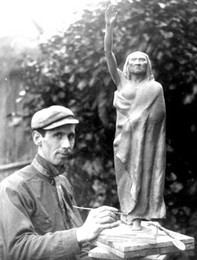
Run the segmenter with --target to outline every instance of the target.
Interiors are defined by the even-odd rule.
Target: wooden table
[[[126,225],[121,223],[118,227],[111,229],[106,230],[102,232],[99,236],[92,244],[96,247],[89,252],[89,256],[93,259],[111,259],[118,260],[123,259],[132,260],[136,259],[153,260],[155,259],[160,260],[166,260],[168,254],[179,251],[178,247],[175,247],[172,241],[172,238],[163,231],[157,228],[152,225],[147,221],[142,221],[142,231],[133,231],[132,226]],[[189,236],[183,235],[179,233],[168,230],[173,237],[178,239],[185,244],[185,250],[194,250],[194,238]]]

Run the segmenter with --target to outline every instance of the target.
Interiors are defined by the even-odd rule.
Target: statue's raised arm
[[[111,76],[115,84],[118,85],[120,81],[119,71],[117,67],[117,64],[115,56],[113,52],[113,31],[115,24],[117,16],[116,6],[111,5],[110,4],[106,10],[105,15],[106,31],[104,39],[104,48],[105,54],[107,61],[108,68]]]

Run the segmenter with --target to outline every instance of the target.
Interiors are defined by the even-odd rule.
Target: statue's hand
[[[106,8],[105,16],[105,20],[106,24],[111,25],[115,23],[117,17],[117,13],[116,8],[114,5],[109,5],[107,9]]]

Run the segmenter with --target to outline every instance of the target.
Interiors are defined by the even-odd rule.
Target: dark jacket
[[[0,183],[0,232],[3,242],[3,260],[54,260],[68,260],[81,259],[79,254],[83,255],[83,251],[78,244],[76,236],[76,227],[82,224],[81,218],[77,210],[72,207],[75,202],[71,186],[67,179],[64,175],[59,175],[54,178],[54,175],[57,175],[57,169],[46,161],[41,156],[37,155],[32,164],[9,176]],[[58,193],[56,183],[60,189],[60,194]]]

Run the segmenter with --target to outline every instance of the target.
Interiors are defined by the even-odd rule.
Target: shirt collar
[[[34,159],[33,164],[41,173],[49,178],[53,179],[54,178],[59,175],[64,173],[65,172],[65,168],[66,167],[62,166],[57,167],[52,164],[40,155],[37,153],[36,157]]]

